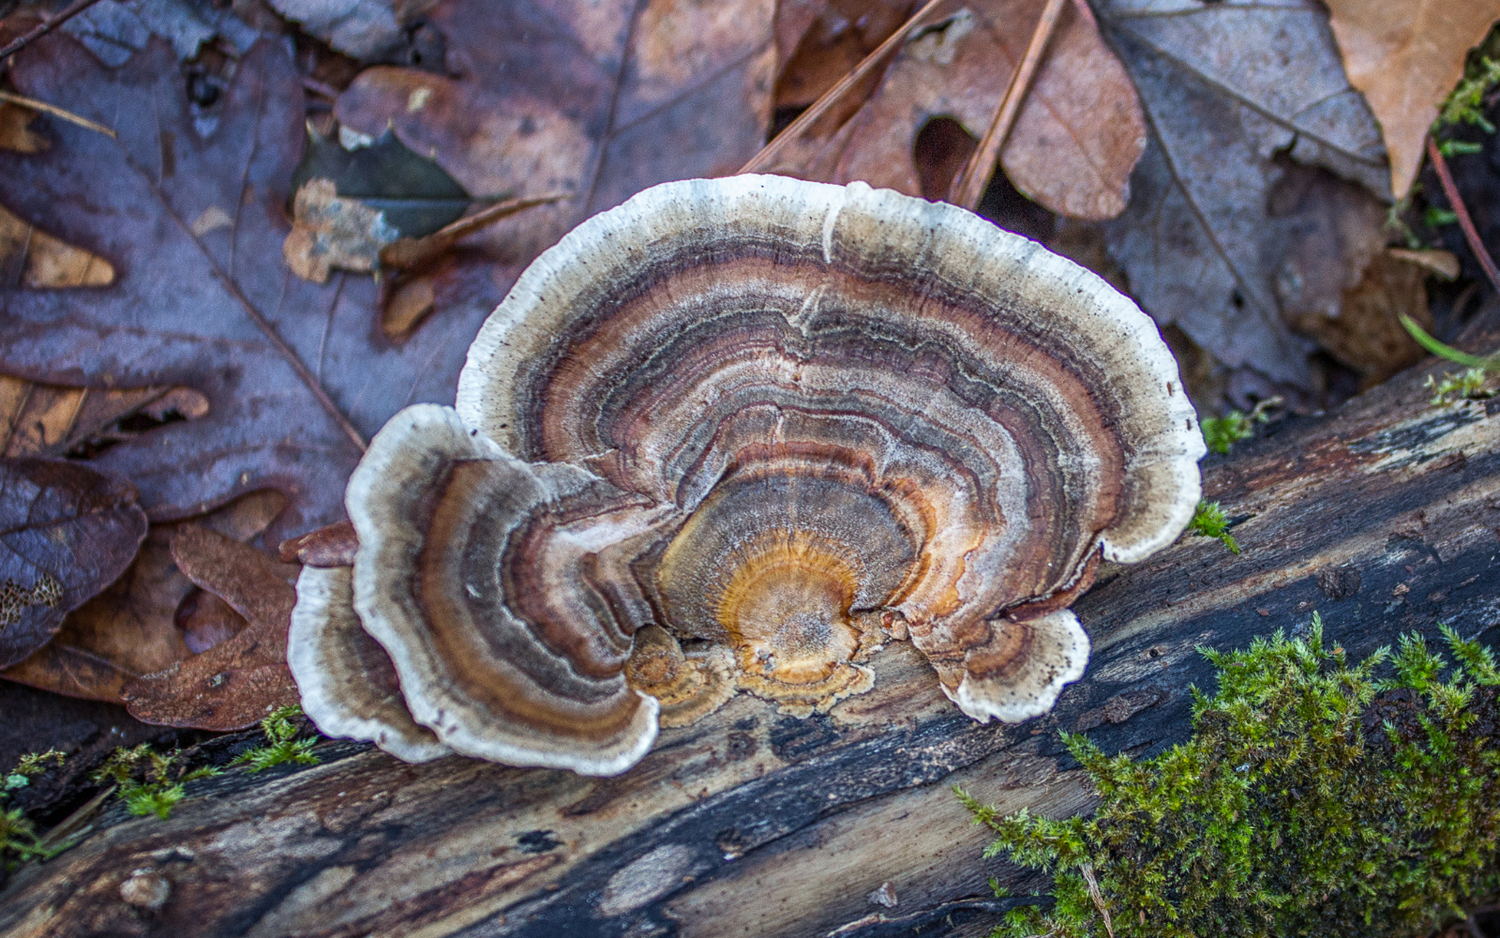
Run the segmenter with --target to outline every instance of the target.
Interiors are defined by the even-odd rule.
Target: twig
[[[51,104],[8,92],[0,91],[0,101],[12,103],[33,110],[45,112],[61,119],[114,138],[116,134],[113,130]]]
[[[739,170],[740,174],[758,172],[772,165],[788,144],[801,137],[810,126],[844,96],[848,91],[880,65],[892,51],[900,47],[912,30],[925,24],[926,17],[945,0],[928,0],[923,6],[810,107],[764,147],[761,151]]]
[[[1115,938],[1110,915],[1097,882],[1092,865],[1084,862],[1079,869],[1086,881],[1091,899],[1103,917],[1107,933],[1110,938]]]
[[[75,0],[62,11],[56,15],[45,20],[34,28],[0,49],[0,69],[4,69],[4,60],[37,39],[51,31],[69,19],[96,3],[99,0]]]
[[[1000,158],[1001,151],[1023,103],[1063,9],[1065,0],[1048,0],[1032,36],[1021,63],[1013,75],[993,120],[977,148],[950,186],[948,201],[971,210],[976,209]]]
[[[1476,256],[1487,277],[1495,288],[1500,292],[1500,270],[1483,244],[1461,197],[1444,158],[1434,139],[1429,135],[1426,141],[1427,153],[1439,178],[1440,184],[1470,248]]]

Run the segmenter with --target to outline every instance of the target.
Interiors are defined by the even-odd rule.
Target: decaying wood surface
[[[1283,421],[1263,438],[1205,462],[1206,494],[1227,509],[1244,553],[1232,557],[1218,541],[1189,536],[1141,567],[1109,569],[1075,608],[1095,643],[1090,669],[1049,716],[1016,726],[974,724],[941,696],[935,676],[908,645],[893,646],[876,656],[877,688],[813,719],[793,719],[746,695],[693,727],[666,731],[646,761],[618,779],[588,779],[557,771],[510,769],[455,757],[411,767],[367,747],[329,742],[318,767],[229,776],[201,784],[168,821],[129,819],[118,805],[99,818],[86,841],[49,863],[20,870],[0,897],[0,933],[25,938],[68,935],[325,936],[792,936],[975,935],[987,932],[996,912],[1027,899],[994,900],[985,882],[992,876],[1023,897],[1044,887],[1032,874],[978,856],[987,839],[949,792],[954,783],[1004,807],[1058,815],[1089,808],[1091,796],[1059,741],[1058,730],[1088,731],[1106,750],[1148,755],[1188,736],[1192,683],[1208,687],[1212,673],[1195,646],[1244,647],[1254,634],[1304,629],[1314,609],[1321,612],[1329,635],[1359,657],[1413,629],[1432,636],[1439,621],[1494,644],[1500,606],[1500,399],[1433,408],[1420,382],[1436,365],[1403,376],[1325,416]]]

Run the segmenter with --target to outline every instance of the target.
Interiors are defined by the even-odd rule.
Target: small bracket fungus
[[[735,671],[732,654],[725,646],[703,643],[685,652],[676,638],[660,626],[648,625],[635,634],[632,653],[625,666],[626,682],[634,689],[656,698],[661,708],[658,719],[661,726],[670,727],[689,725],[723,705],[736,692]]]
[[[383,660],[352,649],[333,685],[378,684],[382,711],[431,729],[444,746],[471,756],[599,774],[620,773],[648,752],[659,724],[684,724],[720,706],[736,685],[804,716],[872,686],[875,673],[862,663],[887,641],[909,638],[933,665],[944,691],[971,718],[1017,721],[1046,712],[1088,661],[1088,639],[1067,605],[1091,584],[1098,561],[1136,562],[1175,540],[1197,506],[1203,441],[1172,357],[1149,319],[1095,275],[961,209],[884,191],[750,175],[662,184],[584,223],[533,263],[479,332],[459,381],[456,409],[419,404],[391,418],[350,480],[346,503],[358,539],[349,607],[326,572],[308,575],[292,644],[359,625],[390,655],[402,701],[373,676]],[[370,738],[371,728],[324,725],[323,706],[304,706],[322,728]],[[295,664],[305,694],[323,680]]]

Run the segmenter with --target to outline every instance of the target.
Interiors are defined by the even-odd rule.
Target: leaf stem
[[[1500,271],[1481,240],[1458,190],[1444,158],[1435,140],[1429,135],[1426,141],[1426,148],[1444,193],[1447,198],[1470,248],[1474,253],[1491,284],[1500,292]]]

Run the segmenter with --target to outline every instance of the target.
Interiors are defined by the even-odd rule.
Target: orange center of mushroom
[[[860,636],[848,613],[859,586],[856,572],[821,540],[796,532],[777,532],[739,556],[715,612],[719,622],[735,641],[744,670],[765,675],[773,673],[782,683],[799,684],[824,680],[857,650]]]

